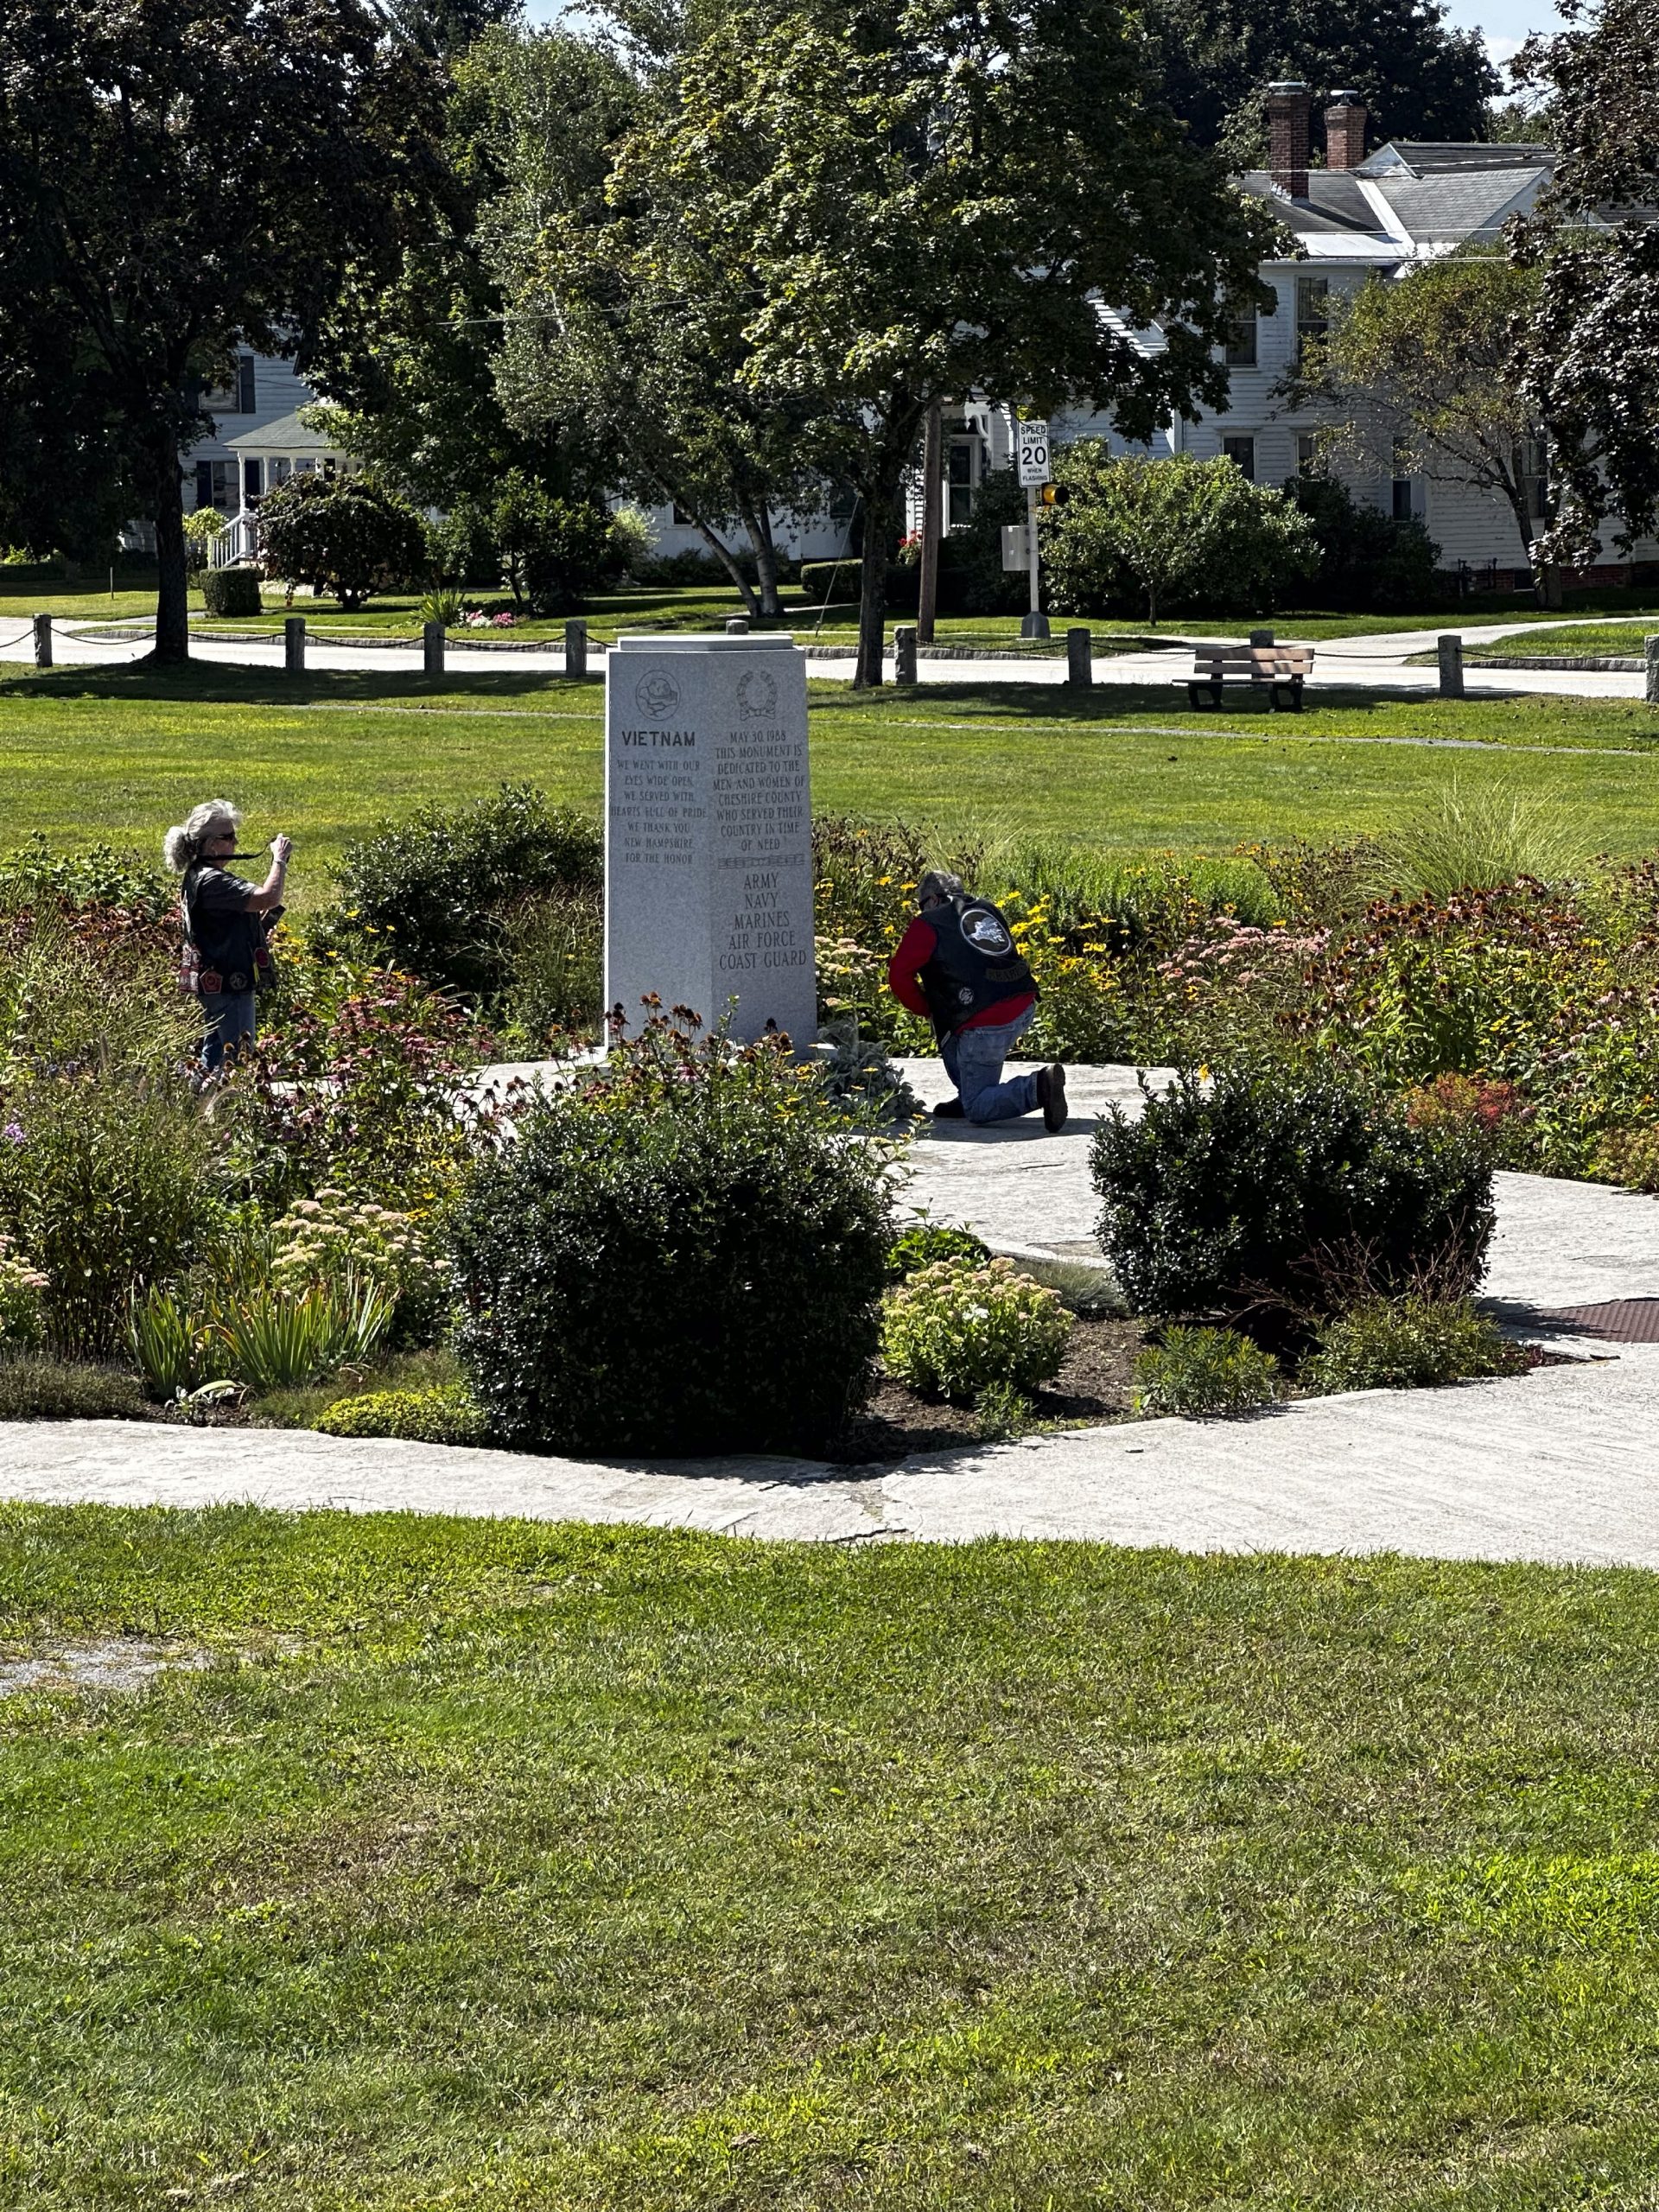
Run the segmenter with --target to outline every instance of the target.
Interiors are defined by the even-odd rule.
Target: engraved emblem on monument
[[[651,721],[660,724],[668,721],[681,704],[680,685],[668,669],[658,666],[648,670],[640,677],[634,688],[635,702],[642,715]]]
[[[763,670],[753,670],[745,673],[737,685],[736,696],[741,716],[746,720],[770,718],[776,713],[779,696],[777,682],[771,673]]]

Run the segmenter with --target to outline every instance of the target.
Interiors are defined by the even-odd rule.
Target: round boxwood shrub
[[[616,1049],[604,1077],[555,1095],[524,1117],[517,1142],[479,1167],[454,1212],[452,1233],[461,1304],[455,1349],[495,1435],[518,1447],[664,1454],[819,1448],[868,1388],[892,1230],[885,1148],[853,1137],[818,1095],[813,1073],[770,1039],[740,1050],[718,1036],[697,1044],[656,1019],[641,1039]]]
[[[242,618],[259,615],[262,611],[260,577],[255,569],[242,565],[206,569],[200,577],[204,607],[208,615],[224,618]]]
[[[441,1384],[420,1388],[365,1393],[336,1400],[317,1416],[314,1427],[321,1433],[341,1438],[381,1438],[448,1445],[480,1445],[488,1441],[488,1423],[464,1384]]]
[[[1134,1310],[1159,1317],[1205,1313],[1317,1315],[1342,1309],[1360,1294],[1385,1295],[1431,1284],[1443,1296],[1459,1296],[1478,1281],[1494,1224],[1490,1149],[1465,1128],[1413,1129],[1399,1110],[1334,1075],[1281,1066],[1239,1066],[1221,1071],[1209,1088],[1189,1071],[1133,1121],[1116,1109],[1097,1130],[1091,1154],[1092,1178],[1103,1203],[1097,1233]]]

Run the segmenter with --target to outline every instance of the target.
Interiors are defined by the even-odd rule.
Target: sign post
[[[1046,421],[1021,420],[1015,423],[1017,478],[1027,493],[1030,609],[1021,623],[1021,639],[1046,638],[1049,634],[1048,619],[1041,611],[1038,522],[1040,488],[1051,480],[1049,429]]]

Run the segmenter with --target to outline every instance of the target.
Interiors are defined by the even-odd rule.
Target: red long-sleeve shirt
[[[889,988],[909,1011],[927,1019],[931,1011],[919,979],[921,970],[936,952],[938,941],[934,925],[920,914],[912,921],[890,960],[887,973]],[[992,1004],[960,1026],[963,1027],[992,1027],[1012,1022],[1034,1003],[1035,994],[1028,989]]]

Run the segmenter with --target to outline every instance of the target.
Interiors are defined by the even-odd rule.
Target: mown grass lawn
[[[1453,776],[1467,786],[1497,779],[1580,809],[1591,844],[1619,854],[1659,848],[1659,716],[1637,702],[1529,696],[1449,702],[1377,693],[1312,693],[1303,715],[1269,715],[1246,700],[1218,714],[1190,712],[1179,686],[1102,687],[1076,702],[1057,686],[990,685],[969,678],[909,694],[855,695],[841,684],[811,686],[814,798],[817,807],[918,822],[956,841],[1046,839],[1101,850],[1225,853],[1250,840],[1333,842],[1386,827],[1433,800]],[[0,679],[0,845],[38,831],[54,840],[105,836],[152,851],[162,829],[206,794],[234,797],[259,844],[283,826],[299,839],[296,903],[311,904],[342,844],[429,800],[461,800],[510,779],[534,780],[555,797],[593,807],[601,789],[601,686],[516,671],[448,677],[319,672],[296,683],[274,672],[198,663],[177,676],[128,669],[63,669]]]
[[[1471,659],[1488,653],[1522,656],[1579,655],[1643,658],[1646,637],[1654,633],[1659,623],[1651,616],[1645,621],[1625,623],[1576,623],[1559,629],[1516,634],[1487,645],[1470,647]]]
[[[5,1508],[0,1515],[0,1629],[13,1652],[136,1635],[212,1661],[134,1691],[31,1690],[1,1701],[0,2201],[48,2212],[248,2203],[264,2212],[385,2212],[458,2204],[564,2212],[772,2212],[779,2207],[1190,2208],[1631,2212],[1652,2202],[1659,2068],[1659,1584],[1646,1574],[1379,1560],[1189,1558],[1078,1546],[772,1548],[651,1531],[433,1519]]]

